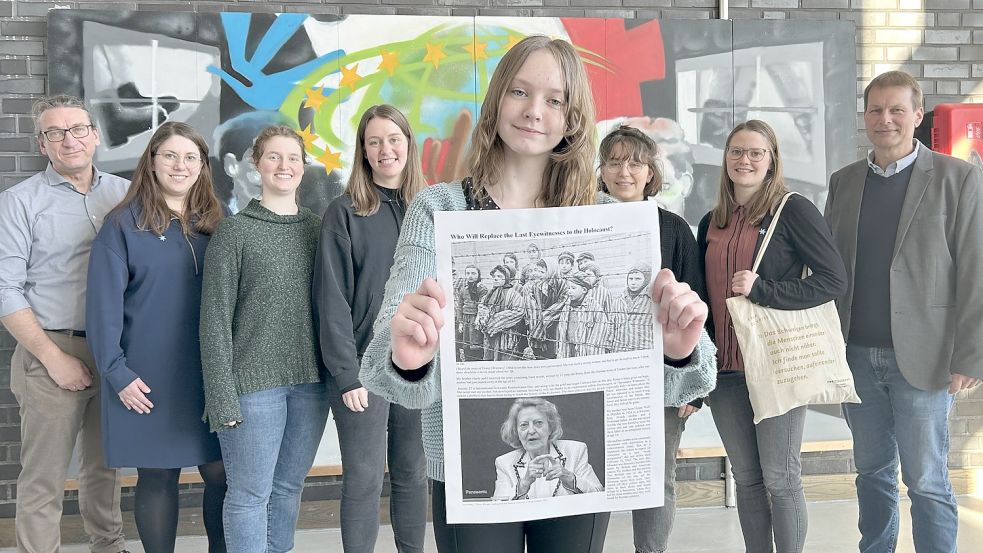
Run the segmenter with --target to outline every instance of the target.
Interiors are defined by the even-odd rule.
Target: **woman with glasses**
[[[292,128],[280,125],[264,128],[254,141],[251,158],[261,178],[262,196],[222,222],[209,245],[205,258],[200,331],[205,394],[205,416],[219,439],[228,474],[228,491],[224,508],[224,521],[229,549],[236,553],[283,553],[292,549],[304,480],[312,465],[328,416],[328,398],[322,378],[314,328],[311,285],[320,226],[320,217],[297,203],[297,192],[307,163],[303,140]]]
[[[846,290],[845,269],[820,211],[804,197],[794,194],[787,200],[757,273],[749,271],[777,207],[787,192],[777,139],[772,128],[760,120],[750,120],[735,127],[726,140],[717,206],[700,221],[697,238],[707,286],[711,313],[706,324],[717,345],[718,386],[709,396],[710,411],[732,465],[737,487],[737,506],[747,552],[799,553],[803,550],[807,528],[807,515],[801,479],[800,450],[806,411],[804,406],[754,424],[742,356],[726,305],[726,298],[742,295],[757,304],[777,309],[796,310],[814,307],[840,297]],[[805,265],[813,274],[801,279]]]
[[[664,409],[665,448],[664,507],[634,510],[632,514],[635,550],[639,553],[661,553],[667,550],[675,512],[675,489],[676,455],[687,418],[702,408],[702,399],[713,388],[716,368],[711,348],[698,367],[685,371],[669,363],[665,365]],[[657,144],[647,135],[634,127],[622,126],[615,129],[602,140],[599,148],[600,168],[600,189],[625,202],[646,201],[658,194],[662,185],[662,173],[659,166]],[[706,298],[703,274],[700,268],[697,245],[689,226],[681,217],[659,206],[659,217],[662,267],[671,269],[680,281],[688,284],[702,298]],[[642,263],[628,269],[625,279],[626,290],[612,308],[615,320],[613,345],[615,352],[651,347],[651,339],[632,331],[632,321],[639,319],[641,314],[655,308],[647,299],[651,269]]]
[[[204,403],[198,329],[204,255],[211,236],[225,215],[213,190],[206,142],[195,130],[183,123],[166,123],[158,128],[137,164],[132,183],[124,199],[107,218],[91,247],[86,304],[87,339],[102,378],[102,422],[105,457],[108,467],[137,467],[134,516],[144,550],[149,553],[174,552],[177,529],[179,475],[182,467],[197,466],[204,481],[203,519],[211,553],[226,551],[221,513],[227,484],[218,441],[201,419]],[[79,126],[69,130],[76,137],[88,126]]]

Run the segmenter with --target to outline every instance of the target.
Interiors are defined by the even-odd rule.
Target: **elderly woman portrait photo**
[[[514,401],[501,428],[501,437],[514,451],[498,456],[495,461],[496,480],[493,498],[499,500],[533,499],[587,493],[601,492],[605,489],[588,461],[587,445],[583,442],[560,439],[563,434],[561,418],[554,404],[542,398],[519,398]]]

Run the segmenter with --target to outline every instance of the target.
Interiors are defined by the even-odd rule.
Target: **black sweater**
[[[705,280],[698,248],[692,232],[687,222],[678,215],[659,207],[661,263],[662,268],[671,268],[677,281],[687,283],[705,302],[709,301],[706,293]],[[703,398],[698,398],[688,404],[698,408],[702,408]],[[674,366],[683,366],[690,360],[686,359],[673,362],[665,361]]]
[[[376,186],[381,204],[375,214],[365,217],[355,215],[350,195],[345,194],[334,200],[324,213],[312,287],[320,349],[324,363],[342,393],[361,387],[358,377],[361,357],[373,336],[372,326],[380,308],[386,283],[393,263],[394,253],[404,215],[404,207],[395,192]]]
[[[757,272],[758,276],[753,285],[748,299],[758,305],[786,310],[796,310],[814,307],[832,300],[839,300],[846,292],[847,278],[842,259],[835,247],[828,226],[819,210],[806,197],[796,194],[789,197]],[[705,277],[705,264],[710,213],[707,213],[700,222],[697,234],[701,272]],[[715,339],[712,311],[707,321],[707,332]],[[768,229],[773,217],[767,214],[760,225],[763,232]],[[764,232],[758,235],[754,256],[756,257],[764,237]],[[800,279],[804,264],[813,272],[810,276]]]
[[[705,284],[705,278],[696,241],[688,224],[678,215],[659,207],[662,267],[672,269],[677,281],[687,283],[704,301],[708,301]]]

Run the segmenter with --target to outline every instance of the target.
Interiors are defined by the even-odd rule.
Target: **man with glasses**
[[[894,552],[897,543],[899,520],[898,463],[911,500],[912,533],[916,552],[956,552],[957,505],[948,476],[947,461],[949,442],[947,417],[956,393],[979,385],[983,374],[983,227],[983,172],[969,163],[930,150],[912,137],[923,117],[922,94],[919,83],[906,73],[892,70],[873,79],[864,92],[864,122],[873,150],[869,156],[836,172],[831,178],[825,214],[848,273],[848,291],[838,305],[850,365],[862,404],[844,404],[844,412],[853,436],[859,506],[860,552]]]
[[[79,506],[93,553],[118,553],[124,549],[117,470],[105,468],[100,430],[100,386],[93,359],[85,340],[85,296],[89,248],[107,213],[121,201],[130,182],[97,170],[92,162],[99,135],[82,100],[61,94],[36,101],[33,111],[40,151],[50,159],[47,168],[0,194],[0,320],[18,343],[11,361],[11,388],[21,408],[21,470],[17,483],[16,538],[19,551],[29,553],[56,553],[60,547],[60,523],[67,471],[76,441],[79,447]]]

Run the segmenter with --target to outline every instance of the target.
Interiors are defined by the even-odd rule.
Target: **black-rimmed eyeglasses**
[[[66,136],[66,133],[70,133],[74,138],[79,139],[83,138],[89,135],[91,130],[95,126],[91,124],[85,125],[78,125],[68,128],[54,128],[40,131],[40,134],[44,136],[49,142],[59,142],[64,140]]]

